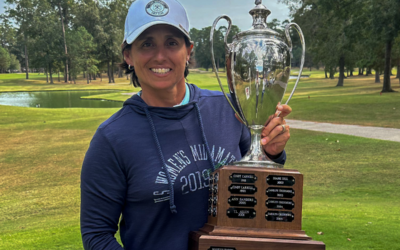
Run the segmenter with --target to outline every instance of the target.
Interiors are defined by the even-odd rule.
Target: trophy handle
[[[225,91],[223,87],[220,79],[219,76],[215,61],[214,51],[213,44],[213,37],[217,23],[220,21],[218,20],[225,19],[228,23],[228,28],[224,38],[224,41],[226,53],[229,53],[230,48],[228,44],[227,45],[227,40],[229,33],[231,29],[232,23],[231,19],[226,15],[223,15],[216,18],[211,28],[210,37],[210,42],[212,61],[212,66],[221,89],[228,102],[236,114],[243,124],[246,124],[246,122],[235,108]],[[230,88],[229,83],[228,86]]]
[[[297,85],[301,77],[302,72],[304,64],[305,56],[305,42],[303,33],[301,29],[298,24],[294,23],[289,23],[285,28],[285,32],[288,42],[290,49],[290,53],[292,50],[292,42],[290,37],[289,30],[291,26],[294,26],[298,33],[299,34],[302,46],[302,51],[301,64],[298,76],[296,82],[292,91],[288,99],[285,104],[289,104],[288,103],[292,97],[297,87]]]

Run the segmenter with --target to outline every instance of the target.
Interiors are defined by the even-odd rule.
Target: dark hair
[[[141,87],[134,69],[131,65],[130,69],[129,66],[123,57],[122,61],[123,60],[119,65],[119,67],[123,70],[125,74],[130,74],[131,83],[132,83],[134,87]],[[194,51],[192,49],[188,63],[185,68],[184,75],[185,79],[189,74],[189,67],[192,63],[192,59],[194,55]],[[122,54],[123,54],[125,50],[130,50],[132,46],[132,44],[127,44],[125,40],[124,42],[121,47],[122,47]],[[187,38],[189,37],[184,36],[186,47],[190,47],[193,43]]]

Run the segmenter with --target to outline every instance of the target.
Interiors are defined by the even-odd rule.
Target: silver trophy
[[[283,168],[283,165],[275,163],[268,158],[264,151],[260,142],[262,129],[267,121],[274,117],[278,103],[282,101],[290,77],[292,49],[292,44],[289,32],[290,27],[294,26],[300,36],[302,47],[302,54],[300,70],[294,87],[286,102],[286,105],[291,98],[298,84],[303,68],[305,53],[305,44],[303,34],[299,26],[295,23],[288,24],[285,28],[285,35],[268,28],[266,20],[271,11],[263,5],[261,0],[255,0],[256,6],[249,12],[253,18],[253,27],[249,30],[241,32],[234,36],[231,44],[227,44],[227,38],[231,28],[232,22],[230,18],[225,15],[220,16],[215,20],[211,29],[210,39],[213,68],[217,77],[220,86],[225,96],[240,120],[251,130],[251,146],[249,152],[243,157],[241,161],[232,163],[237,166]],[[216,66],[215,62],[213,46],[213,37],[217,23],[224,18],[229,23],[228,28],[224,38],[226,55],[226,69],[230,99],[221,83]]]

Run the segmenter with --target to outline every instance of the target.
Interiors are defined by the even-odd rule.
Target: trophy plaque
[[[227,44],[227,39],[232,23],[229,17],[224,15],[217,18],[212,26],[210,37],[213,67],[222,91],[238,117],[251,130],[251,144],[249,152],[239,161],[220,168],[210,175],[208,221],[200,230],[190,233],[189,244],[189,250],[228,250],[291,249],[324,250],[325,246],[323,242],[314,241],[301,230],[302,214],[303,176],[299,171],[283,169],[283,165],[271,161],[264,151],[260,142],[262,130],[266,121],[276,116],[276,106],[282,101],[289,80],[291,67],[292,45],[289,33],[290,26],[294,26],[300,36],[303,50],[300,69],[295,85],[286,103],[290,100],[297,86],[303,69],[305,49],[304,37],[300,28],[297,24],[291,23],[286,26],[284,35],[268,28],[266,22],[267,17],[271,12],[263,5],[261,0],[255,0],[256,6],[249,12],[253,18],[253,28],[235,35],[231,44]],[[213,36],[216,26],[220,19],[228,20],[229,25],[224,39],[226,51],[226,69],[230,97],[225,91],[219,78],[214,59],[213,42]]]

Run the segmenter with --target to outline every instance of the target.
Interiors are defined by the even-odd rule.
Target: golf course
[[[106,78],[94,80],[87,85],[86,79],[77,78],[75,85],[54,80],[54,84],[47,83],[44,74],[31,73],[29,81],[25,79],[25,74],[0,74],[0,249],[83,249],[79,222],[80,200],[80,175],[82,162],[91,139],[99,125],[122,107],[123,101],[141,89],[131,86],[126,77],[115,78],[115,84],[109,84]],[[324,242],[327,250],[356,249],[360,250],[373,249],[400,249],[400,191],[400,143],[345,135],[294,129],[290,129],[291,137],[286,147],[287,157],[285,168],[299,170],[304,176],[304,187],[302,229],[314,240]],[[381,93],[382,83],[375,83],[375,74],[347,77],[343,87],[336,87],[337,79],[325,79],[324,70],[313,69],[302,72],[310,78],[302,78],[292,99],[289,104],[293,110],[288,119],[330,123],[393,128],[400,128],[400,80],[395,78],[396,72],[394,67],[391,82],[393,93]],[[86,95],[79,97],[88,101],[118,104],[112,107],[99,107],[95,105],[86,107],[76,107],[66,101],[65,107],[47,107],[38,100],[30,106],[18,106],[19,101],[14,98],[15,105],[6,104],[4,96],[18,93],[23,97],[37,92],[46,93],[54,92],[66,94],[70,91],[85,91]],[[189,74],[187,81],[205,89],[220,90],[214,72],[196,69]],[[283,101],[284,104],[296,81],[291,79]],[[220,72],[222,83],[226,83],[225,72]],[[61,97],[55,96],[55,102],[62,102]],[[296,69],[292,69],[292,75],[296,75]]]

